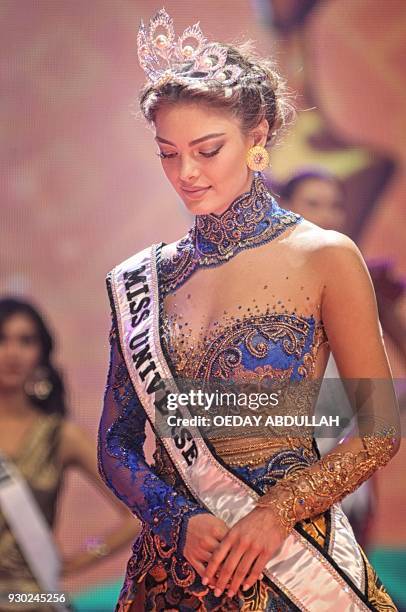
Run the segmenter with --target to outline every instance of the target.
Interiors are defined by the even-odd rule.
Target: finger
[[[218,571],[216,573],[213,579],[209,582],[208,586],[212,589],[215,589],[217,584],[217,581],[219,577],[219,573],[222,567],[222,565],[220,565],[220,567]],[[206,565],[207,567],[207,564]]]
[[[214,537],[210,536],[206,536],[202,542],[202,546],[205,550],[210,552],[211,553],[218,547],[222,540],[223,539],[217,539]]]
[[[226,537],[222,542],[212,554],[207,566],[204,578],[203,579],[203,584],[207,584],[214,579],[213,578],[218,570],[220,565],[224,560],[228,554],[232,544],[232,540]]]
[[[265,566],[270,558],[269,552],[263,552],[256,560],[246,578],[243,583],[242,587],[242,591],[250,589],[254,583],[263,576],[262,572]]]
[[[205,567],[210,559],[212,554],[211,552],[206,550],[199,545],[196,550],[191,551],[190,555],[185,555],[185,557],[194,567],[198,561],[200,563]]]
[[[208,586],[212,589],[214,590],[216,587],[216,583],[219,576],[219,572],[216,572],[215,576],[212,582],[210,582]]]
[[[192,564],[194,568],[198,573],[201,576],[199,577],[203,577],[206,569],[204,564],[202,562],[195,560]]]
[[[200,549],[196,556],[200,559],[199,560],[203,562],[206,566],[212,555],[212,552],[202,549]]]
[[[245,583],[247,578],[250,573],[251,568],[255,562],[258,557],[259,551],[251,548],[246,550],[240,561],[235,569],[228,592],[228,595],[231,597],[236,593],[243,583]]]
[[[244,547],[239,545],[236,549],[232,549],[230,553],[227,557],[220,571],[216,586],[215,593],[214,591],[215,596],[219,597],[227,585],[231,580],[237,567],[238,567],[244,554]],[[245,572],[244,575],[245,578]]]
[[[229,529],[224,523],[223,525],[219,525],[211,534],[215,539],[216,537],[217,542],[220,542],[225,538],[229,531]]]

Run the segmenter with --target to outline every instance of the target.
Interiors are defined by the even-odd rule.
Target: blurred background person
[[[299,171],[291,176],[286,182],[274,186],[276,194],[286,207],[297,212],[313,223],[323,228],[345,232],[346,226],[345,192],[343,183],[336,177],[327,171],[320,168],[313,168],[307,170]]]
[[[0,471],[2,483],[14,484],[3,491],[0,497],[0,610],[51,611],[59,608],[43,603],[9,603],[8,593],[47,593],[55,577],[55,562],[59,556],[53,541],[52,531],[54,524],[59,496],[66,470],[71,467],[81,470],[86,476],[109,500],[121,517],[117,528],[97,538],[88,538],[82,550],[68,557],[61,554],[60,571],[65,576],[97,563],[100,559],[129,544],[138,533],[138,523],[124,505],[107,490],[98,475],[95,440],[67,416],[64,385],[61,375],[53,364],[54,341],[44,319],[35,307],[27,302],[11,298],[2,298],[0,302]],[[9,470],[16,480],[5,476]],[[71,609],[67,603],[65,609]]]

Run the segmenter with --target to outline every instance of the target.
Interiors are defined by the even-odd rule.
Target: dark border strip
[[[316,548],[331,565],[343,579],[354,592],[362,601],[372,612],[376,612],[376,608],[371,605],[367,598],[358,588],[351,580],[348,576],[340,567],[333,558],[326,554],[326,552],[320,544],[316,541],[311,538],[311,537],[300,524],[299,522],[295,527],[298,532],[311,544]]]

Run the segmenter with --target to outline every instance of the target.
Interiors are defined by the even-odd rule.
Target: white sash
[[[154,424],[157,409],[164,417],[167,413],[165,398],[168,393],[177,393],[177,387],[162,350],[159,332],[159,289],[156,263],[160,245],[153,245],[115,267],[106,278],[113,310],[116,317],[121,347],[134,388],[151,423]],[[329,554],[351,581],[347,581],[312,543],[295,530],[286,538],[280,549],[268,563],[263,573],[303,612],[324,612],[339,610],[352,612],[369,610],[356,591],[364,592],[362,559],[351,529],[339,504],[335,504],[332,509],[332,534],[329,550]],[[252,510],[259,495],[218,462],[195,427],[172,428],[173,436],[162,438],[162,442],[186,485],[196,499],[213,514],[222,520],[230,527]],[[179,407],[178,411],[169,413],[186,419],[191,416],[187,408]]]
[[[25,480],[16,466],[0,454],[0,508],[8,525],[14,536],[20,549],[43,593],[59,593],[60,558],[49,527],[39,506]],[[70,609],[61,603],[52,602],[52,607],[61,612],[66,612]]]

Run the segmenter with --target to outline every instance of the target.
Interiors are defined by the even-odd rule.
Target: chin
[[[184,200],[184,205],[191,214],[196,215],[205,215],[213,213],[215,210],[214,206],[207,203],[199,202],[185,202]]]

